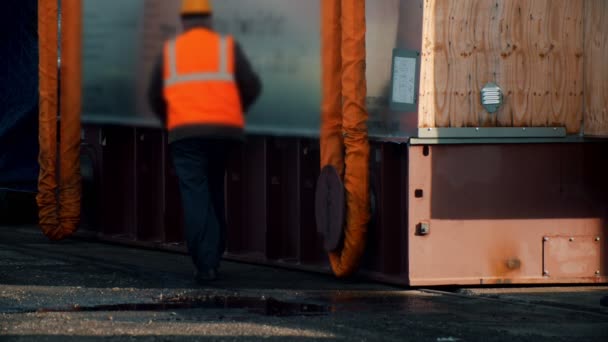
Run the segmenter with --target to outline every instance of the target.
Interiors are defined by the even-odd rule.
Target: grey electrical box
[[[405,50],[401,49],[393,49],[391,86],[390,93],[390,108],[395,111],[412,112],[417,111],[418,97],[419,73],[419,65],[420,53],[416,51]]]

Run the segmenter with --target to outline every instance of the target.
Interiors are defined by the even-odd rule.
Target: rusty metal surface
[[[316,235],[314,220],[314,187],[318,173],[318,147],[312,148],[309,139],[251,137],[248,141],[229,163],[227,189],[228,215],[228,252],[232,255],[254,255],[263,260],[282,260],[294,262],[304,260],[315,262],[321,254],[319,248],[320,239]]]
[[[164,237],[163,242],[175,243],[184,241],[183,221],[183,217],[179,187],[177,176],[169,151],[169,146],[165,143],[162,150],[162,155],[164,159],[165,163],[162,176],[164,197],[163,200],[163,211],[164,215],[162,221],[164,229]],[[167,141],[167,136],[163,133],[163,139]]]
[[[301,150],[299,156],[299,170],[300,178],[299,183],[300,195],[297,200],[299,202],[300,214],[300,228],[297,237],[299,241],[298,263],[314,265],[327,265],[327,258],[322,246],[322,241],[317,232],[315,220],[314,198],[315,194],[315,185],[319,175],[320,155],[320,149],[317,141],[312,139],[304,139],[300,140]]]
[[[432,194],[441,194],[431,198],[432,214],[435,219],[514,219],[587,218],[599,215],[606,200],[599,202],[589,199],[589,190],[584,183],[586,169],[584,152],[587,145],[583,144],[555,145],[519,145],[451,146],[447,148],[432,147]]]
[[[162,132],[154,129],[137,129],[135,139],[137,140],[135,152],[136,156],[135,186],[137,225],[137,240],[142,240],[161,241],[165,240],[163,216],[164,210],[159,210],[159,208],[164,208],[165,190],[164,183],[164,170],[166,163],[163,151],[163,147],[166,143]]]
[[[547,236],[543,237],[543,272],[544,276],[553,278],[576,277],[592,277],[601,275],[601,239],[599,235],[591,235],[581,236],[571,235],[569,236]]]
[[[314,207],[315,187],[319,172],[319,143],[312,139],[251,136],[245,145],[239,146],[232,152],[229,159],[226,183],[228,211],[227,257],[231,259],[290,267],[328,271],[327,256],[323,248],[323,240],[317,232]],[[87,126],[85,130],[86,147],[83,158],[89,158],[92,165],[85,192],[84,211],[93,213],[87,217],[82,233],[107,241],[138,246],[184,252],[181,208],[178,185],[165,142],[166,137],[160,131],[114,126]],[[400,209],[405,207],[407,179],[403,169],[407,162],[407,149],[404,145],[381,143],[373,143],[375,161],[372,165],[377,206],[377,215],[370,228],[367,252],[362,265],[363,272],[375,279],[405,285],[408,252],[403,243],[407,237],[407,213]]]
[[[102,204],[99,194],[101,186],[101,177],[100,173],[101,155],[98,140],[98,130],[93,127],[85,127],[83,130],[84,136],[81,145],[81,156],[80,160],[81,166],[82,189],[80,230],[84,230],[99,231]]]
[[[606,282],[608,273],[606,221],[608,214],[608,162],[598,157],[607,149],[605,144],[546,145],[416,146],[386,142],[372,142],[370,163],[375,213],[369,228],[367,247],[360,273],[370,278],[399,285],[596,283]],[[322,240],[316,230],[314,202],[316,181],[319,175],[319,146],[315,139],[251,136],[246,144],[234,150],[230,157],[226,181],[228,225],[228,259],[324,272],[329,270]],[[87,166],[83,204],[85,232],[106,240],[184,252],[181,210],[177,182],[161,131],[111,126],[86,126],[83,156],[92,166]],[[543,242],[544,237],[574,237],[579,245],[573,249]],[[601,239],[594,246],[579,241],[580,237],[597,237]],[[588,274],[596,266],[601,275]],[[544,268],[549,268],[549,276],[543,275]],[[429,231],[421,232],[422,223]]]
[[[84,133],[82,159],[86,161],[83,177],[83,230],[123,239],[158,242],[167,241],[181,241],[180,225],[181,215],[175,213],[180,211],[179,202],[176,183],[170,172],[171,167],[166,150],[166,137],[162,131],[154,129],[105,125],[103,126],[85,126]]]
[[[98,150],[101,156],[99,165],[100,173],[100,203],[103,203],[100,215],[102,233],[108,235],[120,235],[136,239],[137,231],[136,186],[135,178],[136,167],[135,128],[129,127],[104,127],[97,132]]]
[[[286,260],[297,260],[298,246],[297,234],[300,220],[299,200],[288,200],[297,198],[299,193],[298,178],[299,150],[298,139],[293,138],[277,139],[271,137],[268,141],[267,168],[267,207],[266,256],[271,259]]]
[[[337,170],[332,166],[328,165],[322,169],[317,184],[315,200],[315,209],[317,230],[324,238],[324,249],[329,252],[338,250],[341,245],[344,234],[345,206],[345,189]]]
[[[277,138],[256,137],[249,142],[237,159],[231,161],[228,172],[227,192],[228,190],[229,248],[226,257],[232,260],[261,263],[274,266],[329,272],[326,253],[323,248],[323,239],[317,232],[314,206],[315,184],[319,174],[319,143],[311,139]],[[378,210],[374,222],[370,225],[367,251],[362,264],[362,273],[373,279],[402,285],[406,283],[407,261],[407,250],[404,244],[407,238],[407,214],[403,209],[406,202],[407,172],[403,170],[407,163],[407,145],[387,143],[372,143],[376,162],[371,165]],[[258,197],[264,204],[256,204],[257,215],[266,222],[266,228],[260,232],[249,218],[251,208],[246,208],[252,202],[244,202],[251,194],[242,193],[260,186],[254,184],[244,185],[244,173],[253,171],[243,166],[251,156],[261,157],[263,153],[266,159],[257,159],[257,168],[265,168],[267,175],[264,182],[266,198]],[[265,239],[263,245],[243,237],[253,233],[261,234]]]
[[[408,185],[407,178],[407,158],[408,154],[407,145],[401,144],[372,142],[371,147],[370,174],[375,203],[373,205],[376,209],[369,227],[367,249],[363,264],[365,269],[390,276],[402,283],[407,279],[401,275],[407,272],[407,244],[407,189]]]
[[[594,274],[587,275],[563,272],[548,277],[543,274],[543,236],[598,236],[603,240],[606,235],[606,222],[608,197],[597,196],[603,183],[597,175],[606,173],[605,163],[598,159],[599,154],[589,153],[597,146],[585,145],[556,145],[543,145],[426,146],[410,146],[409,264],[409,283],[413,285],[513,283],[595,283],[607,280]],[[576,252],[563,251],[561,263],[585,263],[589,268],[595,261],[581,259]],[[605,244],[602,244],[601,251],[597,251],[602,275],[606,273]],[[429,235],[420,234],[420,224],[428,225]],[[424,195],[417,199],[415,190],[422,190]]]

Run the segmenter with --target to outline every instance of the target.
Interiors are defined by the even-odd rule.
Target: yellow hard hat
[[[210,0],[182,0],[182,4],[181,15],[208,15],[212,13],[212,8]]]

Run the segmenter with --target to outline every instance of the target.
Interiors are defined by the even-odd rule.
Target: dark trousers
[[[171,149],[174,165],[179,181],[184,217],[184,227],[188,250],[198,271],[205,272],[211,269],[217,269],[225,249],[225,232],[226,228],[225,211],[225,194],[224,183],[226,155],[229,151],[228,143],[220,140],[210,140],[199,138],[193,138],[176,141],[171,144]]]

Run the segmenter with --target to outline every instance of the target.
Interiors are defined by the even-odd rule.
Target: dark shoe
[[[195,280],[200,283],[206,283],[212,281],[216,281],[218,278],[218,273],[216,269],[209,269],[209,270],[201,272],[202,271],[196,271],[195,274]]]
[[[608,295],[603,297],[600,300],[600,305],[608,307]]]

